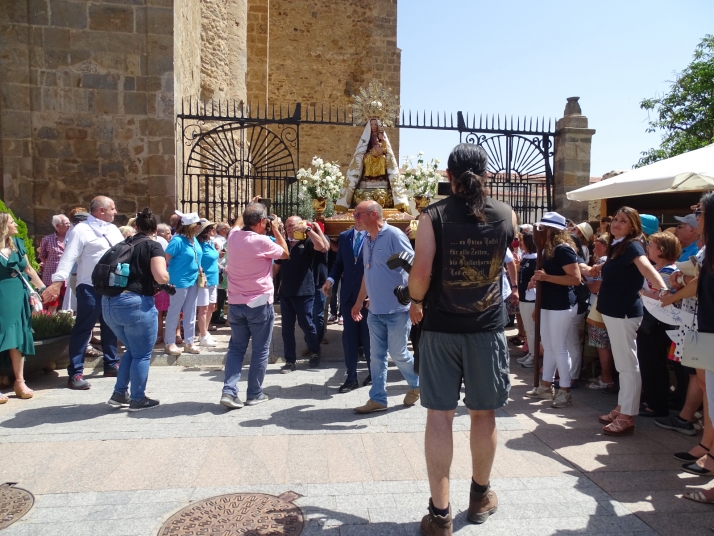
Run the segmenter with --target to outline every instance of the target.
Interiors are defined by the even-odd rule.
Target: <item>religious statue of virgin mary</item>
[[[365,124],[363,132],[346,173],[345,183],[335,204],[336,212],[345,212],[362,201],[372,199],[378,202],[384,208],[392,208],[408,212],[408,199],[404,190],[399,186],[399,167],[384,127],[394,125],[394,120],[398,114],[398,106],[395,99],[378,82],[371,82],[367,91],[361,89],[353,105],[353,122],[357,125]]]

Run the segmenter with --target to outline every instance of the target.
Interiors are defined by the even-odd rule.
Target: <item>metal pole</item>
[[[533,386],[537,388],[540,384],[540,374],[541,360],[540,349],[541,339],[540,335],[541,313],[542,282],[537,280],[536,285],[535,318],[535,329],[533,355],[534,359],[533,378]],[[536,269],[541,271],[543,262],[543,249],[545,245],[546,237],[546,230],[534,225],[534,239],[537,249],[537,260]]]

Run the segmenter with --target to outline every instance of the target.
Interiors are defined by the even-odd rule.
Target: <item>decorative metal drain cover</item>
[[[162,536],[176,535],[185,536],[231,535],[258,536],[298,536],[302,533],[304,522],[302,511],[292,501],[300,497],[299,494],[289,491],[277,497],[272,495],[255,493],[221,495],[196,502],[173,514],[162,526],[158,534]]]
[[[34,497],[30,492],[23,489],[14,487],[16,483],[12,482],[8,482],[0,485],[0,530],[4,529],[20,519],[31,509],[34,503]]]

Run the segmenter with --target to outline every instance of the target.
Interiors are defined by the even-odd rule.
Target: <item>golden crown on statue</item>
[[[353,124],[358,125],[364,125],[374,118],[378,119],[383,126],[388,127],[393,127],[398,118],[399,112],[398,98],[390,93],[391,88],[385,89],[378,81],[373,81],[368,85],[367,89],[361,88],[355,97],[352,107]]]

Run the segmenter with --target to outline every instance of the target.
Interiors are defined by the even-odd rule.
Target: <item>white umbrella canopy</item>
[[[586,201],[644,194],[695,191],[714,190],[714,144],[702,148],[678,155],[616,176],[610,179],[568,192],[567,196],[570,200],[581,201]]]

